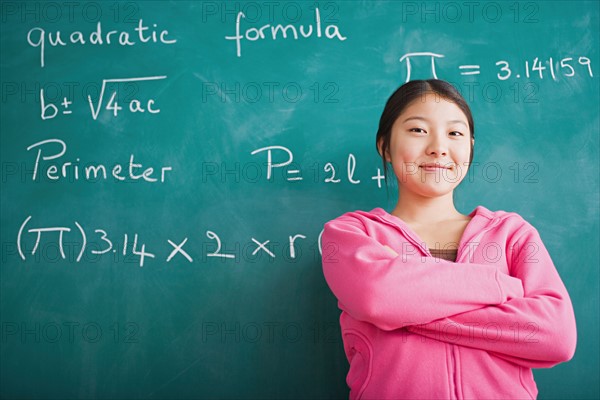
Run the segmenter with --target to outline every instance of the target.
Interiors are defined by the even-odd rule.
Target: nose
[[[446,156],[448,152],[447,145],[444,139],[439,136],[441,135],[433,134],[429,143],[427,147],[426,151],[428,155]]]

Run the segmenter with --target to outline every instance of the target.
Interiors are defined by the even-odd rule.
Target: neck
[[[432,225],[440,222],[463,217],[463,215],[456,210],[453,200],[453,191],[442,196],[432,197],[425,197],[410,191],[402,191],[402,187],[400,187],[399,199],[396,206],[391,214],[395,215],[407,223]]]

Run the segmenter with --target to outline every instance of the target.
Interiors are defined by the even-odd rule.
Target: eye
[[[414,132],[422,133],[426,133],[426,131],[424,129],[420,128],[412,128],[410,129],[409,130],[409,131]]]
[[[450,134],[452,135],[457,134],[454,136],[464,136],[461,132],[457,131],[451,131]]]

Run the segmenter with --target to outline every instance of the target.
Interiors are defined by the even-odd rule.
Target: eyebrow
[[[413,117],[409,117],[402,122],[405,123],[411,120],[419,120],[423,121],[428,122],[428,119],[424,117],[418,116],[411,116]],[[460,120],[451,120],[446,122],[451,123],[458,123],[463,125],[468,128],[467,124],[464,121]]]

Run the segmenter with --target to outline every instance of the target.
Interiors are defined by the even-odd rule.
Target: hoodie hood
[[[498,211],[493,212],[483,206],[479,205],[468,215],[471,219],[467,225],[460,240],[458,248],[458,257],[464,252],[464,248],[468,243],[477,242],[484,234],[498,225],[505,220],[511,218],[522,218],[514,212]],[[406,238],[425,255],[431,256],[431,253],[427,247],[423,245],[423,242],[410,226],[400,218],[391,214],[382,208],[378,207],[367,212],[358,210],[344,215],[355,214],[371,220],[380,222],[393,227],[401,231]]]

